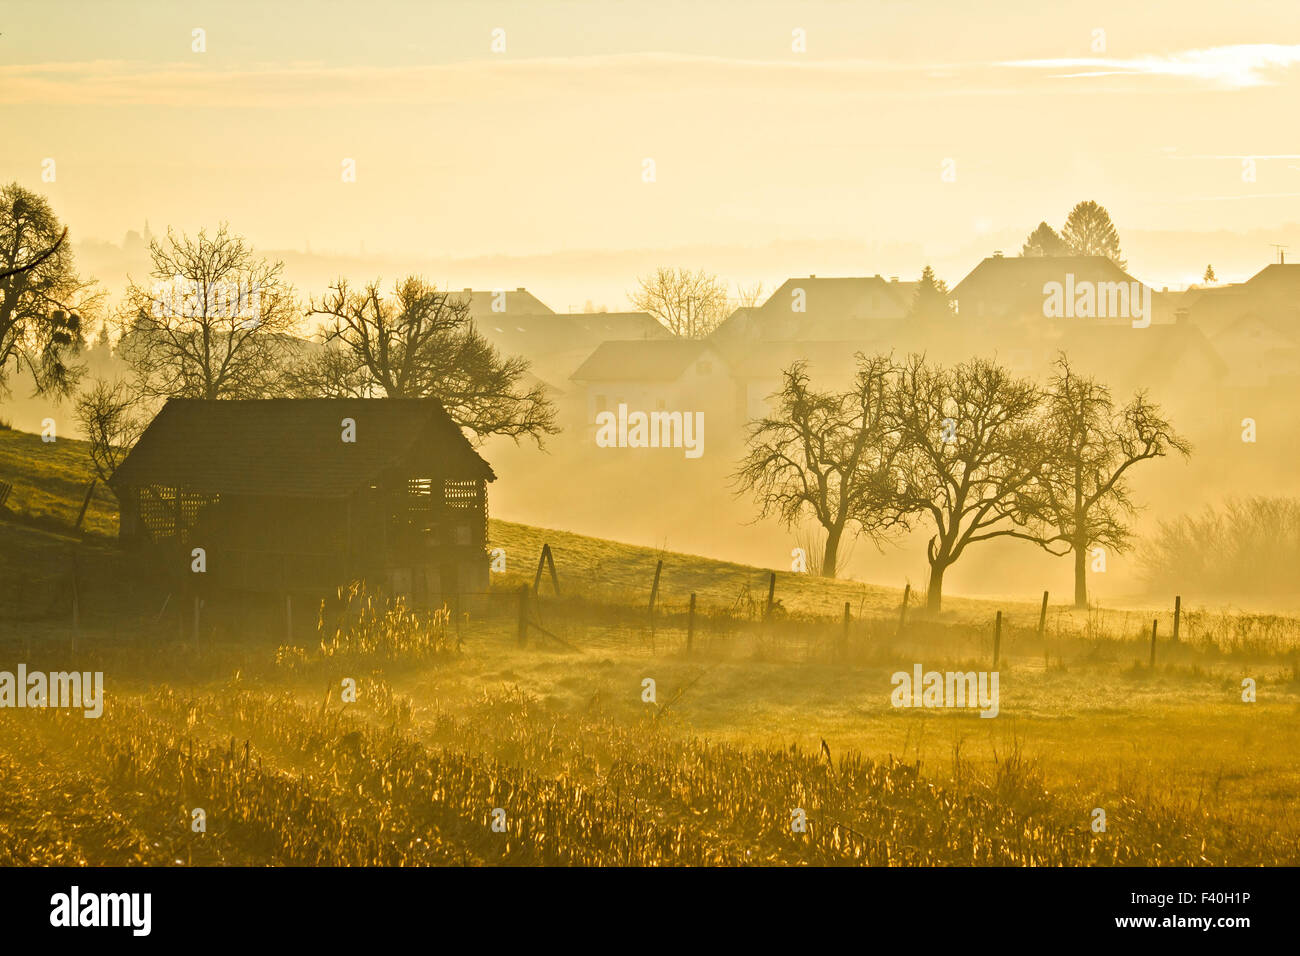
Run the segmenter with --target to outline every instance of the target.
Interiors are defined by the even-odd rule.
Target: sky
[[[723,270],[737,282],[805,274],[917,274],[928,261],[953,283],[995,248],[1013,252],[1040,219],[1059,227],[1074,202],[1094,198],[1111,210],[1133,271],[1152,284],[1184,285],[1214,259],[1220,278],[1244,278],[1273,258],[1272,242],[1300,241],[1300,147],[1294,123],[1300,75],[1300,22],[1293,3],[1119,2],[1061,5],[1036,2],[722,2],[661,0],[434,2],[174,2],[170,0],[6,1],[0,13],[0,177],[46,193],[77,239],[119,242],[128,228],[195,230],[225,221],[260,248],[357,257],[359,267],[412,268],[453,286],[533,287],[561,311],[592,298],[615,309],[634,269],[655,261]]]

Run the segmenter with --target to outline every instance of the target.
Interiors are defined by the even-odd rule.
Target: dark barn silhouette
[[[486,485],[495,475],[436,399],[321,399],[211,400],[170,399],[110,480],[121,506],[120,540],[158,560],[173,583],[198,590],[321,594],[358,578],[419,605],[452,603],[459,595],[486,591],[488,575]],[[193,572],[197,548],[203,548],[206,570],[201,577]]]

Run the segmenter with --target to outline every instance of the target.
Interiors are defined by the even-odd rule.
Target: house
[[[320,594],[357,578],[424,605],[487,589],[487,483],[496,477],[436,399],[327,399],[209,400],[170,399],[152,422],[109,482],[121,503],[120,540],[157,560],[168,578],[195,584],[191,573],[204,565],[200,587],[234,591]]]
[[[732,382],[725,362],[715,349],[704,341],[672,337],[664,340],[610,341],[602,343],[570,377],[585,391],[586,422],[591,426],[599,412],[616,410],[620,404],[637,411],[702,411],[714,416],[722,413],[730,417]]]
[[[874,276],[868,277],[820,277],[812,276],[787,279],[761,306],[737,309],[710,335],[710,341],[721,349],[732,350],[765,341],[831,341],[854,340],[872,336],[903,321],[909,311],[917,284]]]
[[[1229,369],[1225,385],[1262,388],[1292,384],[1300,374],[1300,265],[1276,263],[1266,267],[1245,282],[1207,288],[1190,289],[1181,295],[1178,305],[1180,321],[1204,332]]]
[[[1070,323],[1130,325],[1148,318],[1146,304],[1153,301],[1153,290],[1132,277],[1106,256],[1004,256],[997,254],[983,260],[951,290],[959,321],[964,325],[1041,327]],[[1150,315],[1152,325],[1175,321],[1173,314]]]
[[[1245,282],[1205,288],[1194,288],[1182,293],[1178,307],[1188,321],[1192,321],[1213,337],[1248,314],[1271,315],[1295,321],[1300,320],[1300,264],[1271,264]]]
[[[501,289],[491,290],[476,290],[472,288],[465,288],[460,292],[448,292],[448,300],[468,304],[471,315],[476,320],[487,316],[496,315],[552,314],[552,310],[523,287],[518,287],[513,292]]]
[[[1236,387],[1268,388],[1286,382],[1292,387],[1300,377],[1300,328],[1295,315],[1287,316],[1275,311],[1248,311],[1228,323],[1210,338],[1210,343],[1229,369],[1225,384]]]
[[[647,312],[549,313],[541,314],[491,314],[476,320],[476,329],[504,355],[524,357],[539,376],[549,382],[564,382],[602,342],[666,339],[672,335],[664,325]]]
[[[880,341],[811,341],[806,342],[770,342],[730,361],[729,366],[734,383],[737,414],[745,423],[765,417],[773,410],[772,397],[782,388],[785,371],[796,362],[804,362],[816,389],[842,389],[850,386],[857,368],[857,354],[869,355],[891,352],[891,343]]]

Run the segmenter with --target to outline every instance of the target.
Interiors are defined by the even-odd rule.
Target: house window
[[[712,368],[711,362],[704,360],[696,362],[696,373],[699,375],[707,375],[711,374]]]

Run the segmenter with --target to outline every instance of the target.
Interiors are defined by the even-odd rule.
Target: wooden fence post
[[[520,586],[519,597],[518,628],[518,643],[520,647],[526,646],[527,640],[528,616],[528,586],[525,584]]]
[[[1154,669],[1156,656],[1156,645],[1157,637],[1158,619],[1153,619],[1151,635],[1150,662],[1150,666]]]
[[[764,620],[768,619],[772,612],[774,601],[774,595],[776,583],[776,573],[771,571],[769,582],[769,586],[765,612],[764,616]]]
[[[1181,608],[1181,596],[1176,596],[1173,623],[1173,628],[1172,639],[1175,644],[1179,641]]]
[[[91,500],[96,484],[97,478],[92,478],[88,484],[86,490],[79,512],[73,527],[74,531],[80,530],[84,518]]]
[[[1046,589],[1043,594],[1040,611],[1040,615],[1038,627],[1038,636],[1043,645],[1044,663],[1044,669],[1047,670],[1050,665],[1049,645],[1046,636],[1045,627],[1049,593]]]
[[[555,595],[559,597],[560,591],[558,581],[558,577],[549,543],[544,543],[540,555],[533,586],[534,593],[538,593],[540,583],[544,568],[548,568],[553,585]]]
[[[687,650],[689,654],[693,646],[693,640],[695,625],[696,593],[692,592],[690,596],[688,616]]]
[[[900,613],[898,630],[900,636],[905,625],[906,616],[910,597],[910,583],[906,583],[905,586]]]
[[[846,601],[844,604],[843,617],[843,625],[842,648],[841,650],[842,656],[847,657],[851,617],[850,606],[850,602]]]
[[[998,666],[1000,658],[1000,649],[1002,626],[1002,611],[1000,610],[996,613],[994,641],[993,662],[994,669]]]
[[[653,637],[655,629],[655,608],[663,562],[661,558],[657,563],[654,576],[648,607],[648,614],[652,637]]]

